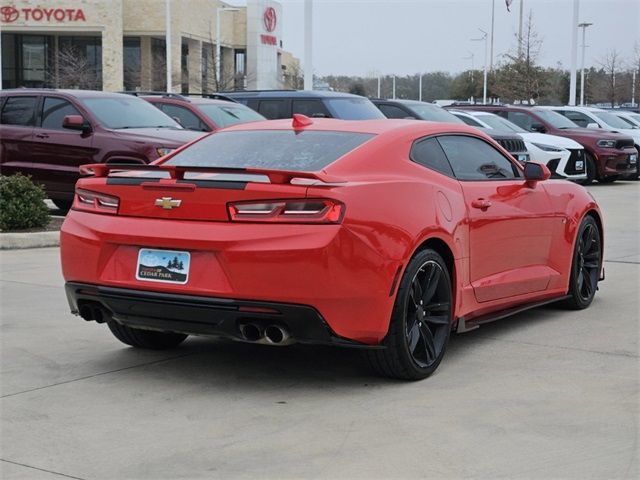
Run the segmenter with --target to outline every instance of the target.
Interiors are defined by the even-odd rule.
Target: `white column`
[[[489,56],[490,60],[490,70],[493,70],[493,64],[494,42],[494,37],[495,15],[495,0],[492,0],[491,23],[491,31],[490,48],[490,52]],[[485,54],[486,56],[486,52],[485,50]]]
[[[569,106],[576,106],[576,94],[577,72],[577,51],[578,33],[579,11],[579,0],[573,0],[572,31],[571,57],[570,80]]]
[[[313,64],[312,55],[313,51],[312,46],[313,11],[312,0],[305,0],[304,9],[304,27],[305,31],[304,40],[304,90],[313,90]]]
[[[165,0],[165,9],[166,31],[165,39],[166,49],[166,86],[167,92],[172,92],[172,71],[171,32],[171,9],[170,4],[171,0]]]

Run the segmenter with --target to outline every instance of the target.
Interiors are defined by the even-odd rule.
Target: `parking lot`
[[[638,478],[639,370],[638,362],[640,249],[640,182],[619,182],[589,187],[605,212],[606,276],[592,307],[584,311],[565,311],[553,306],[533,310],[453,338],[442,365],[430,379],[412,384],[373,377],[357,351],[315,347],[274,348],[192,337],[174,352],[150,352],[126,348],[102,326],[86,322],[68,313],[56,248],[1,252],[1,478],[268,478],[502,478]]]

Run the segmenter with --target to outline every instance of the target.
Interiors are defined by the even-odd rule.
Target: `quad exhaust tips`
[[[244,323],[239,326],[240,332],[244,340],[251,342],[272,345],[276,345],[280,346],[294,343],[288,331],[284,328],[276,324],[269,325],[263,328],[261,325],[254,323]]]

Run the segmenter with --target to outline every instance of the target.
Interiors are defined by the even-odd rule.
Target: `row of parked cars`
[[[70,208],[80,165],[91,163],[148,163],[207,133],[235,124],[270,119],[290,118],[295,114],[318,117],[360,120],[391,118],[409,118],[439,122],[464,123],[480,129],[490,136],[521,162],[532,161],[546,164],[555,177],[586,183],[596,180],[607,183],[622,178],[637,178],[640,143],[640,115],[630,112],[612,112],[581,107],[537,107],[505,105],[452,105],[446,108],[423,102],[408,100],[370,99],[345,93],[321,91],[245,91],[211,95],[185,96],[172,93],[146,92],[111,93],[96,91],[37,89],[18,89],[0,91],[0,173],[7,175],[19,172],[30,175],[38,183],[43,184],[49,197],[62,210]]]

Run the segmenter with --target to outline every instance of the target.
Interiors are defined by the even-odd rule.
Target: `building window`
[[[58,41],[58,46],[56,58],[56,66],[55,85],[59,88],[70,88],[102,90],[102,37],[78,36],[59,36]]]
[[[246,50],[236,49],[235,52],[234,78],[235,80],[234,85],[236,90],[242,90],[246,88]]]
[[[185,94],[189,93],[189,47],[187,43],[182,43],[181,48],[181,92]]]
[[[141,87],[141,42],[140,37],[124,37],[123,42],[123,77],[124,89],[128,91],[133,90],[139,90]]]
[[[167,87],[166,78],[166,46],[164,38],[151,38],[151,47],[152,59],[151,63],[152,67],[152,90],[157,91],[166,91]]]
[[[8,34],[2,33],[2,88],[28,87],[37,88],[55,86],[55,66],[53,61],[54,41],[54,36],[36,35]]]

